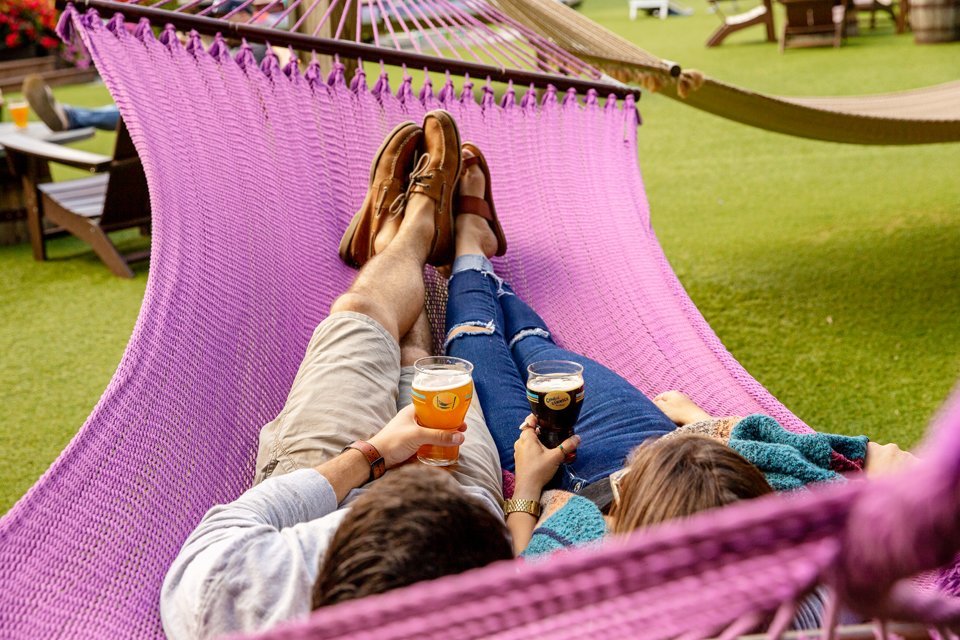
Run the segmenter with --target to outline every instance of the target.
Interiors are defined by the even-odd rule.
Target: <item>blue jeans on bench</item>
[[[525,382],[528,364],[542,360],[568,360],[580,363],[584,368],[585,394],[581,414],[575,429],[581,440],[576,460],[562,466],[558,486],[573,491],[603,478],[622,467],[629,452],[645,440],[665,435],[676,426],[644,395],[618,374],[591,359],[556,346],[542,318],[513,292],[509,285],[496,275],[490,262],[483,255],[457,257],[449,283],[446,322],[447,335],[458,326],[476,326],[477,330],[466,331],[447,339],[446,354],[473,362],[476,393],[504,469],[514,471],[513,446],[519,434],[518,427],[531,411],[526,396]]]

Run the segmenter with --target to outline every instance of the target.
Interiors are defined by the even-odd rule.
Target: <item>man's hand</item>
[[[386,468],[390,469],[403,463],[415,455],[421,445],[453,446],[463,444],[465,437],[463,433],[466,429],[466,424],[461,425],[458,430],[439,430],[420,426],[415,419],[413,405],[409,405],[402,410],[379,432],[368,441],[376,448],[384,458]]]
[[[546,448],[537,437],[536,428],[536,418],[530,414],[521,426],[521,433],[514,445],[516,478],[515,498],[539,499],[542,489],[550,480],[567,457],[575,452],[580,442],[580,437],[575,435],[564,441],[561,446],[553,449]]]
[[[887,475],[904,469],[915,463],[917,459],[913,454],[903,450],[897,445],[893,443],[883,445],[870,441],[867,445],[867,451],[864,470],[868,477]]]

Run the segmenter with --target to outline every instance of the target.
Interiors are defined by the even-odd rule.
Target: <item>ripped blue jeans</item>
[[[584,366],[585,396],[576,431],[581,440],[576,460],[564,466],[559,475],[559,487],[574,491],[584,485],[601,479],[622,467],[629,452],[640,443],[673,430],[675,426],[649,399],[618,374],[588,358],[561,348],[554,343],[543,319],[511,290],[508,284],[495,274],[491,263],[482,255],[457,257],[449,284],[446,323],[447,335],[458,326],[476,326],[479,330],[462,332],[446,341],[446,354],[473,362],[476,392],[504,469],[514,470],[513,448],[519,433],[518,428],[530,411],[525,388],[527,366],[533,362],[554,359],[575,361]]]

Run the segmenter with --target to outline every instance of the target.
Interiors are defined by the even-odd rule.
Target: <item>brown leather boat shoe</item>
[[[407,198],[414,194],[424,194],[436,202],[435,217],[436,231],[427,263],[436,266],[443,266],[452,263],[454,255],[454,244],[452,206],[461,169],[460,135],[453,117],[446,111],[437,110],[426,113],[423,123],[423,153],[410,177],[410,182],[407,192]]]
[[[406,201],[407,175],[422,141],[424,130],[413,122],[405,122],[397,126],[384,140],[371,165],[368,191],[362,205],[353,218],[342,238],[339,249],[340,258],[348,265],[360,268],[375,254],[374,241],[380,231],[391,226],[398,228],[402,220]]]

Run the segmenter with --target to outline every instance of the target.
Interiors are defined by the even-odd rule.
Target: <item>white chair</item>
[[[661,19],[666,19],[671,11],[680,15],[693,15],[693,9],[683,6],[671,0],[628,0],[629,17],[632,21],[636,19],[640,10],[649,10],[656,11]]]

